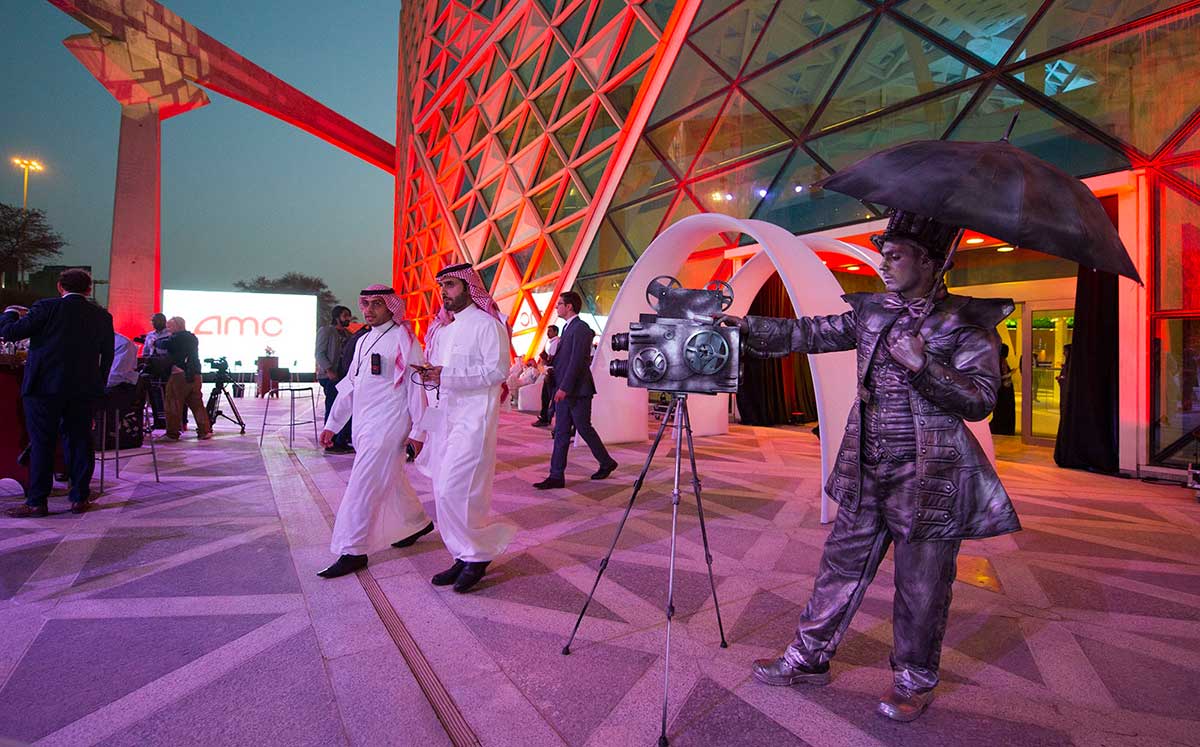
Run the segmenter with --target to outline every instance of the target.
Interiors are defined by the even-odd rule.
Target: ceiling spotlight
[[[711,195],[711,200],[720,202],[723,198],[722,193],[718,192],[713,192]]]
[[[760,187],[757,191],[757,195],[761,198],[765,198],[767,195],[767,190]]]
[[[1014,251],[1014,247],[1007,245],[996,246],[996,251],[1001,253],[1005,253]]]
[[[796,185],[793,190],[797,193],[801,193],[804,189],[802,185]]]
[[[844,267],[845,270],[850,271],[857,271],[861,269],[860,265],[854,264],[856,265],[848,265]]]
[[[724,196],[724,200],[727,201],[731,201],[733,200],[733,196],[731,194],[727,193]]]
[[[965,243],[969,245],[976,245],[984,243],[986,239],[979,237],[972,237],[965,240]]]

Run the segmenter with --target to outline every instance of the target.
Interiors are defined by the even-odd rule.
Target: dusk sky
[[[208,90],[210,105],[162,123],[162,260],[164,288],[231,291],[236,280],[293,271],[322,276],[343,303],[354,302],[357,290],[372,282],[390,282],[393,178],[385,172],[287,124]],[[20,205],[22,174],[9,160],[16,154],[44,161],[48,170],[30,177],[29,206],[45,210],[51,223],[69,243],[61,262],[92,265],[97,279],[107,278],[119,126],[119,105],[62,45],[63,38],[88,29],[44,0],[5,1],[3,19],[5,43],[0,51],[0,156],[0,202]],[[399,0],[357,0],[345,4],[321,0],[165,0],[164,5],[217,40],[390,143],[395,141]]]

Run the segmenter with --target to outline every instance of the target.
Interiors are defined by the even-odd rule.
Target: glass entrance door
[[[1063,397],[1064,372],[1069,363],[1070,349],[1073,332],[1073,303],[1067,300],[1045,304],[1026,303],[1023,312],[1022,327],[1023,331],[1020,386],[1021,396],[1022,436],[1024,443],[1053,445],[1057,436]]]

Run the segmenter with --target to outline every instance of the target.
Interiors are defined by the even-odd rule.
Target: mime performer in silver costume
[[[840,506],[823,551],[812,594],[798,624],[795,639],[780,658],[755,661],[754,678],[769,685],[824,685],[830,681],[829,663],[890,544],[894,546],[895,586],[891,664],[894,682],[877,707],[882,714],[899,722],[916,720],[933,699],[960,541],[1014,532],[1021,528],[1008,496],[984,452],[963,422],[984,420],[993,409],[999,384],[997,324],[1014,309],[1011,300],[977,299],[947,294],[938,277],[957,230],[917,214],[895,211],[884,234],[872,238],[884,256],[879,271],[888,293],[854,293],[844,297],[852,309],[840,315],[794,319],[720,317],[724,323],[741,327],[751,354],[767,357],[857,349],[858,397],[851,408],[844,439],[826,489]]]

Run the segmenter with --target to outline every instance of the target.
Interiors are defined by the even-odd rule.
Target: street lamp
[[[38,161],[21,157],[15,157],[11,159],[13,164],[24,171],[22,210],[24,212],[27,208],[28,182],[30,171],[40,172],[44,170],[43,165]]]
[[[23,239],[27,209],[27,203],[29,171],[41,172],[45,168],[39,161],[22,157],[15,157],[11,159],[13,164],[24,171],[22,207],[21,239]],[[21,282],[23,273],[19,257],[17,260],[17,270],[16,277],[18,284]]]

